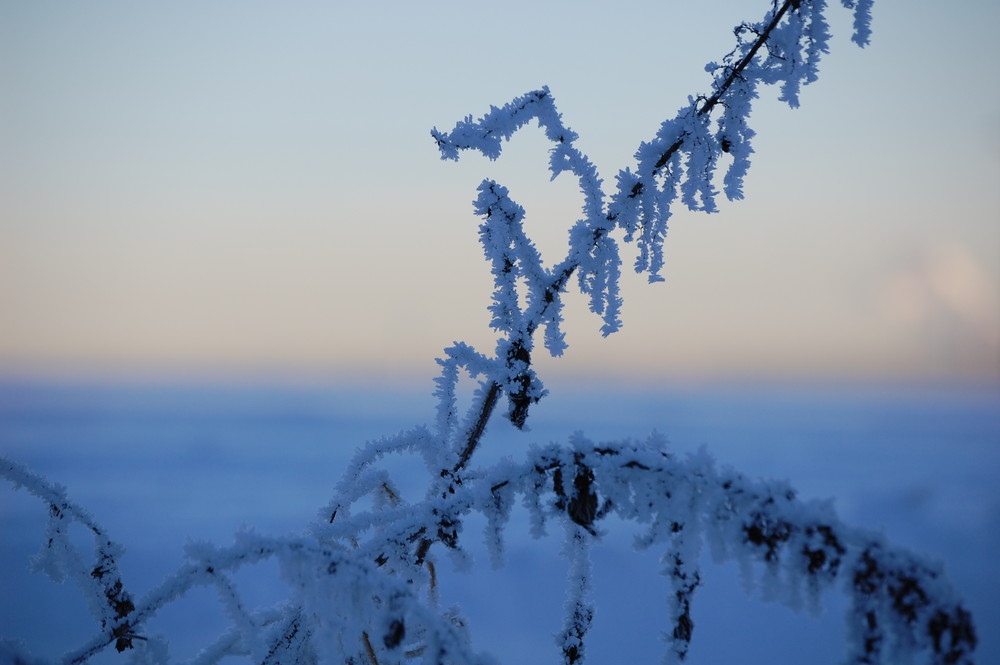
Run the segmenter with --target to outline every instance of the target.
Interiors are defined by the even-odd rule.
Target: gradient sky
[[[0,0],[0,376],[308,375],[430,378],[442,348],[459,339],[492,351],[488,321],[489,267],[482,259],[470,203],[481,178],[496,177],[526,209],[528,230],[549,262],[559,261],[581,201],[570,178],[548,182],[546,144],[536,127],[520,132],[497,164],[469,154],[457,163],[440,161],[429,132],[545,84],[606,182],[689,96],[709,89],[703,66],[733,48],[732,25],[761,17],[767,1],[470,2],[93,2]],[[1000,3],[988,0],[952,4],[919,0],[875,0],[873,44],[862,51],[849,42],[849,14],[831,2],[834,36],[818,82],[802,91],[802,108],[791,111],[770,91],[755,105],[756,153],[743,202],[723,203],[717,216],[676,212],[667,242],[666,283],[651,286],[631,276],[624,282],[624,330],[604,341],[580,297],[567,299],[568,353],[547,371],[657,380],[718,378],[911,381],[952,380],[1000,381],[1000,95],[995,37]]]

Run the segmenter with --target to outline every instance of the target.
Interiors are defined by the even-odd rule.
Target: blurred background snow
[[[428,390],[365,386],[117,384],[21,384],[0,388],[0,450],[69,488],[71,498],[86,507],[127,551],[121,563],[125,581],[139,597],[180,565],[187,538],[226,544],[243,526],[278,535],[302,530],[327,501],[346,459],[360,442],[429,421],[434,409]],[[492,423],[480,462],[518,455],[532,442],[564,441],[576,429],[596,440],[644,437],[654,429],[665,435],[678,455],[706,446],[719,462],[756,477],[788,479],[804,499],[831,497],[845,522],[883,530],[891,541],[943,562],[977,619],[981,644],[978,663],[995,662],[1000,654],[1000,576],[994,562],[1000,539],[1000,393],[979,389],[894,390],[858,387],[731,385],[631,390],[609,385],[603,392],[555,382],[552,395],[537,406],[530,433],[517,433],[499,418]],[[475,644],[509,663],[551,663],[557,656],[552,636],[560,627],[566,569],[558,555],[561,533],[534,542],[517,515],[509,530],[508,566],[492,572],[473,518],[463,536],[478,560],[474,573],[453,573],[446,557],[439,565],[445,603],[458,602],[470,621]],[[696,634],[689,662],[840,662],[844,602],[839,593],[827,593],[821,618],[764,603],[746,592],[734,566],[705,563],[704,586],[695,599]],[[27,573],[27,557],[41,546],[46,509],[29,495],[0,486],[0,633],[29,643],[39,655],[53,657],[84,642],[95,627],[75,588]],[[649,662],[657,657],[667,586],[658,572],[658,552],[633,552],[628,525],[610,524],[605,543],[595,550],[597,617],[591,643],[593,662]],[[227,625],[213,593],[200,589],[163,612],[145,631],[170,637],[174,657],[189,658]],[[250,604],[270,605],[284,596],[273,565],[258,565],[238,575]],[[391,462],[402,487],[413,487],[424,470],[418,458]],[[119,662],[107,653],[99,662]]]

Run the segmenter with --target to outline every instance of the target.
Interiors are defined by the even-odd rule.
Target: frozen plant
[[[295,538],[239,533],[231,546],[188,545],[186,563],[141,600],[129,594],[116,563],[121,552],[88,513],[70,501],[63,490],[15,462],[0,459],[0,474],[48,504],[51,511],[45,541],[31,565],[57,582],[72,577],[87,598],[98,625],[93,638],[62,658],[63,664],[83,663],[112,646],[138,663],[169,663],[168,643],[145,633],[147,622],[164,607],[196,587],[213,587],[232,626],[193,659],[200,665],[236,655],[264,665],[428,663],[466,665],[495,662],[475,650],[472,629],[457,608],[442,608],[438,596],[439,555],[446,553],[461,566],[470,564],[462,528],[472,514],[484,516],[486,546],[495,564],[503,565],[504,531],[517,502],[527,510],[534,537],[553,527],[564,530],[569,595],[553,655],[568,665],[585,661],[588,630],[600,613],[591,600],[590,548],[603,537],[602,520],[611,515],[642,525],[634,545],[661,551],[666,611],[664,662],[683,662],[695,633],[690,608],[703,576],[699,564],[705,549],[718,560],[736,560],[773,598],[796,608],[834,586],[849,596],[847,663],[904,662],[921,653],[935,664],[970,664],[976,641],[971,617],[939,568],[869,532],[842,524],[828,503],[801,502],[786,483],[754,481],[734,471],[718,469],[704,452],[678,459],[659,438],[596,444],[577,433],[565,444],[531,448],[523,461],[477,467],[473,462],[495,407],[506,396],[508,420],[520,429],[545,391],[532,366],[535,332],[544,327],[544,349],[557,356],[566,348],[561,322],[562,296],[574,277],[609,335],[621,326],[619,237],[638,246],[635,269],[659,280],[667,225],[674,204],[708,212],[716,210],[716,168],[726,162],[721,192],[730,199],[741,199],[754,134],[746,122],[760,85],[779,85],[781,100],[797,107],[800,86],[814,81],[829,38],[824,0],[774,1],[762,21],[738,25],[734,50],[706,69],[714,76],[710,94],[695,97],[636,150],[636,164],[619,172],[608,193],[592,162],[573,145],[577,135],[564,125],[548,88],[532,91],[476,119],[468,116],[449,132],[431,131],[443,158],[457,160],[462,150],[476,150],[495,160],[514,132],[535,120],[553,144],[549,163],[553,178],[566,171],[578,179],[584,202],[581,218],[570,231],[569,253],[563,261],[547,268],[521,225],[525,213],[500,183],[484,180],[475,199],[483,248],[495,278],[490,325],[501,334],[492,357],[461,343],[446,349],[435,391],[439,401],[436,424],[368,443],[356,453],[319,519]],[[264,559],[278,560],[288,599],[272,607],[249,610],[233,577],[237,570]],[[381,461],[402,452],[422,459],[429,487],[422,499],[408,502]],[[854,13],[854,41],[863,47],[868,42],[871,0],[841,0]],[[481,381],[469,412],[458,413],[456,391],[461,371]],[[66,531],[75,521],[93,533],[94,555],[88,559],[71,543]],[[41,663],[13,641],[0,641],[0,662]]]

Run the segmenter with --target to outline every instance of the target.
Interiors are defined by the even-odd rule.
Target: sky
[[[429,133],[546,84],[606,183],[632,162],[633,151],[692,96],[709,89],[705,65],[733,48],[732,25],[762,17],[768,2],[537,2],[91,2],[0,2],[0,377],[367,377],[377,381],[433,377],[443,348],[460,339],[490,353],[489,267],[482,257],[471,202],[482,178],[497,178],[527,210],[526,227],[548,263],[560,261],[581,201],[570,178],[548,181],[547,146],[536,126],[520,131],[497,163],[469,154],[456,163],[441,161]],[[536,359],[546,373],[627,381],[772,380],[1000,383],[1000,96],[994,40],[1000,5],[990,0],[964,2],[960,12],[944,3],[921,0],[875,0],[872,44],[861,50],[849,41],[850,17],[836,2],[829,10],[834,36],[817,80],[791,111],[768,90],[754,108],[755,155],[745,187],[747,200],[721,203],[718,215],[675,212],[666,245],[665,283],[651,285],[629,274],[622,285],[624,329],[606,340],[578,294],[566,299],[568,353],[556,360]]]

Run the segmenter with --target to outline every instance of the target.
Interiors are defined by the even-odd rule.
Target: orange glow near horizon
[[[527,210],[526,226],[550,264],[558,261],[580,204],[575,182],[547,179],[547,145],[537,128],[522,129],[496,164],[468,155],[457,164],[440,162],[428,132],[546,83],[608,185],[633,152],[686,98],[709,85],[702,64],[729,51],[730,25],[748,18],[746,2],[642,4],[643,22],[585,3],[565,7],[566,34],[550,35],[545,15],[524,27],[531,52],[485,50],[472,27],[488,20],[485,7],[466,7],[432,29],[422,10],[403,6],[387,20],[373,8],[309,5],[298,12],[253,5],[235,17],[218,8],[142,7],[116,2],[102,9],[17,3],[0,8],[0,83],[6,91],[0,108],[0,376],[431,376],[441,349],[460,339],[490,353],[495,343],[486,313],[491,287],[469,203],[481,178],[496,177]],[[1000,381],[1000,133],[1000,91],[980,83],[993,75],[975,47],[990,41],[1000,6],[971,7],[962,31],[942,31],[938,7],[932,2],[876,2],[873,44],[862,51],[847,41],[846,14],[832,10],[834,38],[817,82],[803,91],[801,108],[791,112],[767,92],[754,108],[755,154],[743,201],[722,204],[720,215],[674,214],[667,247],[666,283],[650,286],[628,274],[622,287],[624,329],[606,340],[582,298],[570,294],[566,304],[568,355],[544,365],[559,376],[608,376],[620,380],[736,378],[886,381]],[[657,64],[626,62],[610,34],[627,34],[636,52],[655,42]],[[957,123],[945,121],[955,89],[980,89],[976,105]],[[917,71],[905,64],[923,59],[920,31],[934,35],[938,66]],[[517,1],[510,11],[555,12]],[[886,113],[871,113],[873,98],[887,98]],[[622,248],[626,274],[634,248]]]

